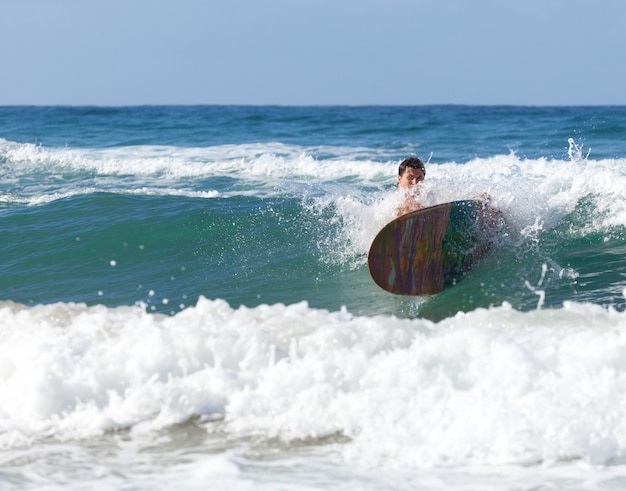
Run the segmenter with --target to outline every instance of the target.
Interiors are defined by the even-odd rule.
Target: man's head
[[[398,188],[409,188],[414,186],[424,180],[426,172],[423,162],[419,158],[411,157],[402,161],[399,166],[398,177]]]

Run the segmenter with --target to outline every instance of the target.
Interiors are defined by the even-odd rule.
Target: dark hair
[[[423,163],[419,158],[415,157],[409,157],[404,160],[400,163],[399,167],[398,176],[402,176],[406,170],[407,166],[415,169],[421,169],[426,173],[425,167]]]

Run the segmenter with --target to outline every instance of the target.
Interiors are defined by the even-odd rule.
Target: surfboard
[[[438,293],[460,281],[478,260],[493,248],[497,238],[503,231],[505,226],[502,213],[475,200],[465,200],[445,203],[412,212],[399,217],[383,227],[372,242],[368,255],[368,265],[370,273],[375,283],[385,290],[395,294],[410,295],[424,295]]]

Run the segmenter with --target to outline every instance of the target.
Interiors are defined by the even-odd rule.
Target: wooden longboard
[[[368,256],[368,265],[371,276],[380,287],[394,294],[413,295],[422,295],[439,293],[444,289],[457,283],[479,258],[492,248],[495,236],[504,229],[504,221],[500,212],[487,208],[479,202],[471,200],[446,203],[418,210],[399,217],[385,226],[378,234],[371,245]]]

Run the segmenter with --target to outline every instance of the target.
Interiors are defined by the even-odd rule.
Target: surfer
[[[424,207],[417,199],[416,196],[418,193],[417,185],[424,180],[426,173],[425,167],[422,161],[416,157],[409,157],[402,161],[399,166],[398,175],[398,190],[404,193],[404,201],[397,209],[397,217]]]
[[[398,190],[403,193],[403,202],[397,207],[396,212],[398,217],[405,214],[418,210],[425,207],[416,199],[419,193],[419,189],[418,185],[425,179],[426,172],[424,163],[418,157],[409,157],[402,161],[399,166],[398,175]],[[486,192],[484,192],[479,195],[472,198],[480,204],[487,214],[496,214],[501,215],[501,211],[490,209],[491,196]]]

